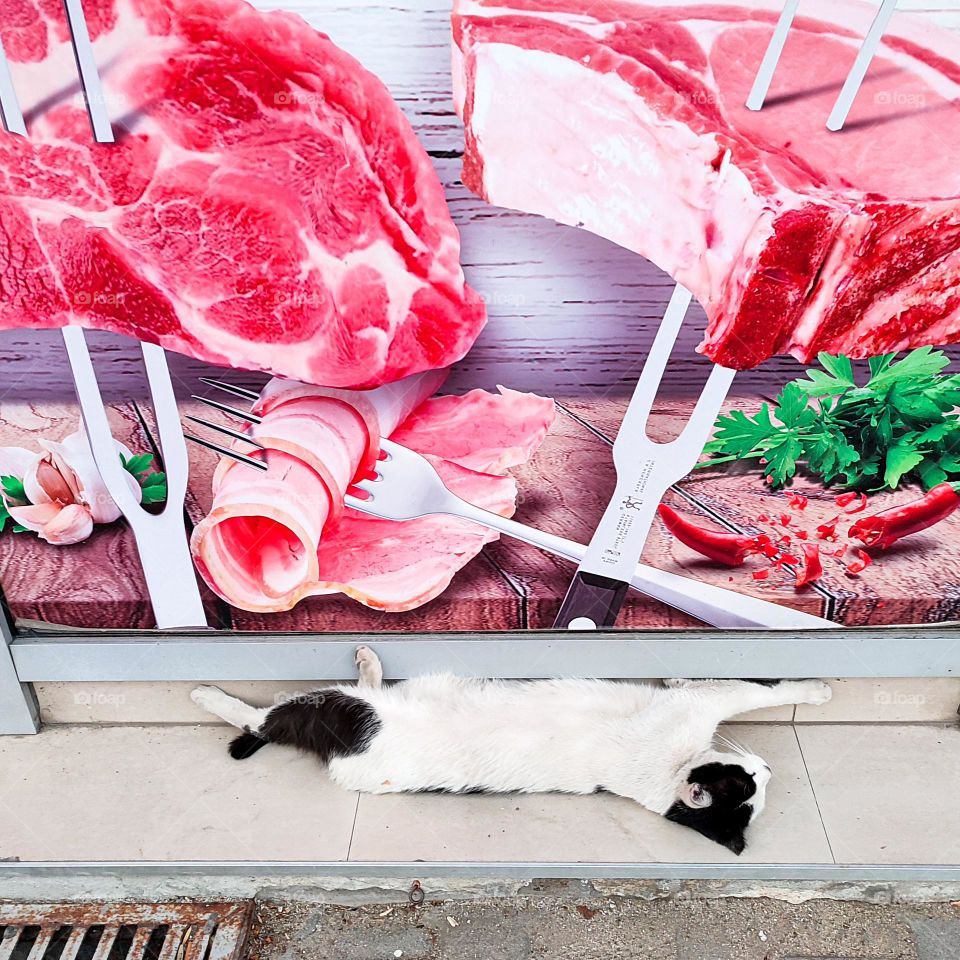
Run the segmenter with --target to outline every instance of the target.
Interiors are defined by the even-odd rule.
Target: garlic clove
[[[70,504],[62,509],[38,531],[40,537],[52,545],[66,545],[75,544],[87,539],[93,531],[94,523],[91,513],[85,506],[78,504]]]

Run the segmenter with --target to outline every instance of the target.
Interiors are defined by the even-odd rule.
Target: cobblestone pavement
[[[645,900],[599,897],[567,898],[527,896],[510,898],[457,901],[429,900],[421,906],[376,904],[349,907],[303,903],[261,902],[249,960],[471,960],[526,960],[534,958],[680,960],[960,960],[960,904],[884,905],[821,900],[792,904],[770,899]]]

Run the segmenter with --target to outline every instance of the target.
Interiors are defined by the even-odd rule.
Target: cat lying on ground
[[[762,685],[738,680],[670,680],[658,683],[591,680],[498,681],[462,678],[449,674],[428,675],[383,687],[380,659],[365,645],[356,652],[360,684],[318,690],[269,708],[254,708],[212,686],[196,687],[191,698],[202,708],[245,731],[229,745],[232,757],[244,760],[268,743],[290,745],[316,754],[328,765],[331,778],[345,789],[374,793],[433,791],[454,792],[564,792],[583,795],[601,790],[628,797],[670,820],[688,826],[740,855],[745,847],[745,829],[762,810],[771,770],[761,758],[727,742],[728,750],[717,750],[713,743],[719,723],[752,709],[799,703],[821,705],[831,698],[830,686],[819,680],[786,680]]]

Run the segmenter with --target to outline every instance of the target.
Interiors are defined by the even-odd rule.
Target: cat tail
[[[252,756],[263,747],[266,746],[269,741],[256,733],[247,731],[234,739],[230,744],[228,749],[231,757],[236,760],[243,760]]]

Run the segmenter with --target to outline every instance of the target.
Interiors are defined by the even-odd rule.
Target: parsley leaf
[[[167,491],[166,474],[159,471],[151,472],[154,465],[154,457],[150,454],[140,454],[126,458],[121,454],[121,461],[124,467],[138,482],[141,488],[141,504],[148,505],[165,502]]]
[[[765,402],[753,417],[737,409],[718,418],[713,437],[704,450],[711,457],[699,465],[706,466],[737,460],[758,459],[771,486],[780,487],[789,481],[801,467],[826,483],[861,489],[895,488],[903,483],[918,482],[927,489],[960,473],[960,376],[945,373],[950,362],[946,354],[931,347],[923,347],[901,356],[894,353],[870,358],[862,386],[854,363],[848,357],[819,354],[819,367],[805,371],[805,376],[787,384],[772,405]]]

